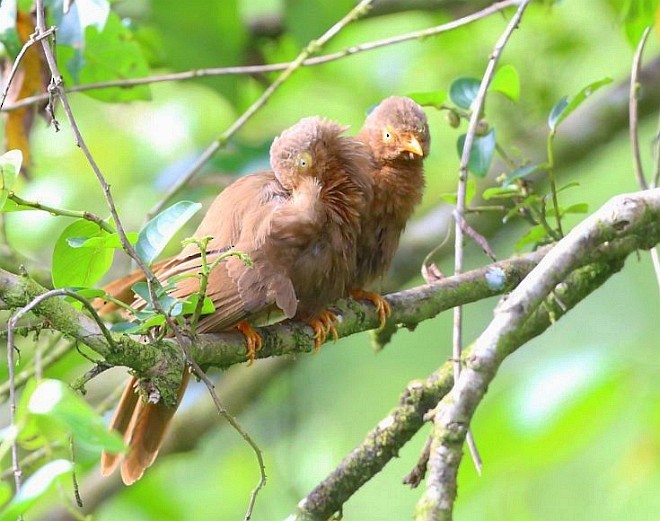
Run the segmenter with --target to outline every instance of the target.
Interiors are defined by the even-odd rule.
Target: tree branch
[[[417,519],[424,520],[451,519],[456,492],[458,468],[462,457],[462,446],[473,415],[503,360],[529,338],[530,328],[536,325],[539,316],[547,316],[551,322],[565,313],[564,308],[569,308],[584,298],[622,267],[625,256],[639,248],[649,249],[660,241],[660,189],[640,193],[617,196],[595,213],[578,225],[548,253],[540,263],[511,294],[496,306],[494,319],[474,344],[469,356],[465,360],[465,368],[452,390],[437,406],[434,413],[434,426],[427,489],[418,504]],[[581,270],[583,259],[599,248],[615,243],[623,255],[608,262],[598,262]],[[540,305],[544,302],[552,311],[551,315]]]
[[[349,498],[387,464],[424,424],[424,417],[429,410],[433,409],[439,400],[449,393],[453,385],[452,362],[448,361],[439,369],[424,380],[411,382],[403,392],[397,405],[337,467],[334,471],[303,499],[299,502],[297,511],[290,519],[311,521],[324,520],[340,509]],[[588,220],[597,228],[602,222],[596,217],[614,213],[621,214],[632,200],[637,203],[638,219],[628,225],[618,238],[613,237],[619,233],[611,229],[613,238],[606,243],[584,249],[576,259],[576,265],[585,266],[569,276],[564,283],[556,290],[563,305],[551,299],[546,306],[538,306],[517,334],[516,343],[510,346],[512,350],[540,334],[605,280],[620,269],[626,256],[640,248],[648,248],[654,243],[660,242],[660,189],[653,194],[646,192],[615,199],[599,211],[594,218]],[[464,350],[463,359],[467,364],[474,360],[475,344]],[[468,425],[461,431],[464,437]],[[460,380],[467,373],[464,369]]]

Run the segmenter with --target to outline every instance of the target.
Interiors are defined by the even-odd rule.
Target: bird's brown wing
[[[276,211],[280,204],[288,204],[279,196],[272,196],[272,192],[265,187],[273,178],[269,176],[260,177],[256,174],[236,183],[243,188],[238,192],[230,187],[217,198],[194,235],[199,238],[209,235],[213,236],[207,256],[207,263],[211,264],[222,254],[231,248],[247,253],[251,258],[253,266],[248,268],[238,257],[231,257],[219,263],[209,274],[207,296],[214,302],[215,310],[212,314],[201,317],[197,332],[216,332],[228,329],[245,320],[251,320],[278,307],[290,318],[295,314],[297,302],[291,281],[269,257],[272,225],[281,215]],[[130,449],[121,463],[121,473],[124,483],[131,484],[142,476],[144,472],[155,460],[176,407],[168,407],[161,403],[147,405],[134,394],[134,382],[129,382],[111,425],[123,435]],[[199,280],[196,276],[202,268],[201,256],[197,246],[187,246],[179,256],[161,263],[156,274],[163,284],[173,277],[179,277],[171,296],[182,299],[199,292]],[[118,463],[117,456],[104,454],[102,458],[102,474],[108,475]],[[183,395],[189,377],[186,372],[179,393],[179,401]],[[240,212],[240,219],[233,215],[226,219],[228,208]],[[242,197],[242,204],[232,206],[235,197]],[[134,302],[139,308],[145,302]],[[256,194],[250,194],[248,190],[256,190]]]

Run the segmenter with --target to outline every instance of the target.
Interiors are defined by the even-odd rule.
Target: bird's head
[[[271,167],[281,184],[288,189],[294,189],[304,178],[315,178],[322,182],[325,176],[335,160],[334,156],[342,152],[344,138],[340,135],[349,127],[342,126],[332,121],[317,117],[306,117],[284,131],[274,141],[270,149],[270,159]]]
[[[383,162],[402,160],[421,161],[429,154],[430,146],[430,137],[426,115],[418,104],[409,98],[392,96],[382,101],[368,116],[360,135],[371,149],[376,161]]]

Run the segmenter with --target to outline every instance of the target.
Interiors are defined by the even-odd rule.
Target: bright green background
[[[507,360],[475,417],[473,430],[484,461],[484,476],[477,477],[468,458],[461,468],[456,520],[657,519],[660,503],[660,395],[658,351],[660,347],[660,302],[647,252],[631,256],[624,270],[548,331]],[[401,331],[381,354],[373,354],[365,333],[325,346],[317,356],[301,356],[240,418],[265,453],[269,482],[257,500],[254,520],[281,519],[386,415],[410,379],[426,377],[450,356],[451,313],[445,313],[410,332]],[[463,29],[423,41],[413,41],[297,72],[217,157],[198,182],[176,197],[208,203],[217,189],[211,182],[214,174],[233,175],[265,167],[271,138],[303,116],[320,114],[359,128],[367,108],[387,95],[447,89],[454,77],[482,75],[490,50],[508,20],[497,15]],[[90,149],[110,183],[126,228],[137,231],[151,206],[211,140],[221,133],[264,89],[263,78],[230,77],[152,85],[152,100],[108,105],[79,94],[72,97],[73,108]],[[517,67],[521,78],[521,97],[517,105],[499,96],[489,97],[488,116],[506,148],[519,148],[535,160],[543,159],[544,149],[532,149],[531,135],[544,132],[548,112],[558,100],[607,75],[615,82],[598,93],[603,96],[628,77],[633,51],[621,29],[617,12],[603,0],[583,0],[531,6],[500,61]],[[308,39],[319,35],[347,11],[352,2],[259,1],[188,4],[172,0],[113,3],[113,10],[132,19],[143,41],[151,45],[150,63],[160,72],[246,63],[251,55],[270,62],[291,60]],[[205,436],[193,452],[160,458],[139,483],[123,491],[98,509],[98,520],[241,519],[258,475],[252,452],[236,433],[224,427]],[[63,131],[56,133],[39,121],[33,137],[34,178],[17,186],[20,196],[60,206],[106,213],[102,193],[60,114]],[[581,185],[562,196],[562,204],[589,203],[591,212],[616,193],[636,190],[626,127],[611,140],[558,169],[561,185],[576,179]],[[428,431],[426,427],[385,470],[358,492],[344,507],[345,520],[409,519],[423,487],[410,491],[400,481],[415,463]],[[439,204],[439,193],[454,191],[458,161],[455,142],[462,131],[451,129],[440,112],[428,108],[433,150],[426,164],[427,189],[420,215]],[[433,26],[454,18],[449,11],[416,11],[364,19],[343,31],[324,51]],[[70,221],[30,211],[7,217],[10,242],[38,265],[48,265],[56,237]],[[279,39],[250,40],[246,24],[255,17],[284,17],[286,31]],[[466,307],[466,339],[473,339],[487,325],[496,299]],[[507,257],[525,228],[510,224],[490,239],[499,257]],[[75,351],[49,373],[68,381],[90,367]],[[656,115],[640,122],[641,146],[648,171]],[[111,380],[122,381],[122,370],[113,370],[88,386],[107,390]],[[473,246],[468,246],[470,267],[488,262]],[[645,60],[658,56],[658,40],[651,36]],[[33,356],[29,342],[23,342],[23,365]],[[115,276],[129,269],[123,257],[115,266]],[[446,231],[438,227],[427,231],[440,242]],[[81,455],[82,466],[93,465],[97,455]],[[207,401],[201,385],[188,394]],[[449,273],[453,260],[444,257],[439,264]]]

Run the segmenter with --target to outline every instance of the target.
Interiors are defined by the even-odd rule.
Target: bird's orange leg
[[[261,335],[246,321],[241,321],[235,326],[244,336],[246,341],[247,351],[248,365],[250,365],[254,362],[257,352],[262,348],[263,342]]]
[[[324,310],[317,316],[307,321],[314,331],[314,340],[315,344],[314,349],[314,353],[318,352],[321,346],[326,340],[329,333],[331,333],[335,342],[339,337],[335,325],[337,321],[337,315],[328,310]]]
[[[356,300],[367,300],[373,303],[376,308],[380,322],[380,328],[383,328],[387,320],[391,315],[391,308],[388,302],[384,298],[383,296],[377,293],[371,292],[361,289],[357,289],[350,292],[351,297]]]

